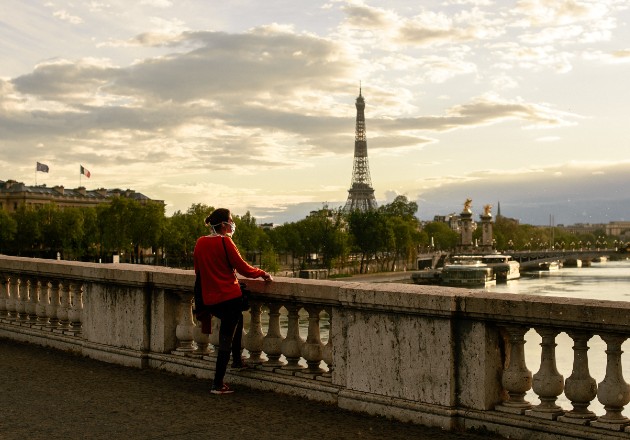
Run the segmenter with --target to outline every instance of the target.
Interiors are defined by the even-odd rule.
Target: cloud
[[[433,179],[436,184],[425,182],[423,188],[419,189],[418,201],[421,218],[429,220],[435,215],[457,212],[466,198],[472,198],[474,211],[481,211],[481,207],[488,203],[493,204],[498,201],[501,205],[502,215],[519,219],[524,223],[535,224],[546,224],[551,214],[555,217],[556,223],[571,224],[581,222],[604,222],[630,218],[627,207],[630,202],[630,196],[615,189],[627,186],[630,170],[630,162],[615,163],[570,162],[554,167],[535,169],[525,169],[508,172],[487,170],[457,177],[453,176]]]
[[[63,21],[73,24],[79,24],[83,23],[83,19],[80,17],[69,13],[65,10],[58,10],[53,13],[53,16]]]

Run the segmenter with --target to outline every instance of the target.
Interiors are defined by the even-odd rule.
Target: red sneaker
[[[213,394],[230,394],[235,392],[231,389],[230,389],[228,385],[224,383],[220,388],[217,388],[213,385],[210,391]]]

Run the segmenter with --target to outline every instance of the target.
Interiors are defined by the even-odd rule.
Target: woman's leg
[[[235,334],[240,321],[241,334],[242,332],[242,314],[238,305],[232,301],[228,301],[224,303],[218,304],[213,312],[214,315],[221,319],[221,323],[219,331],[219,343],[218,352],[215,370],[214,387],[218,388],[222,387],[224,378],[227,368]],[[240,334],[239,336],[239,354],[240,352]]]
[[[241,365],[242,342],[243,324],[243,318],[242,311],[239,310],[239,319],[236,326],[234,336],[232,343],[232,361],[233,365]]]

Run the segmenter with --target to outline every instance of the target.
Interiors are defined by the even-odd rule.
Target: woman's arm
[[[272,281],[271,275],[261,269],[249,265],[242,257],[238,249],[230,237],[221,237],[224,241],[230,264],[240,275],[250,278],[256,278],[261,277],[266,281]]]

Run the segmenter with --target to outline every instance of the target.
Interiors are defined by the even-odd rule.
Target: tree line
[[[336,269],[340,272],[390,271],[405,268],[414,269],[418,252],[447,251],[455,249],[459,241],[459,234],[443,222],[422,223],[415,215],[418,205],[399,195],[394,201],[371,211],[344,213],[341,208],[331,209],[325,206],[300,220],[265,230],[249,212],[242,215],[232,214],[238,230],[233,238],[246,260],[271,272],[317,268]],[[115,198],[110,203],[84,208],[61,208],[52,203],[36,209],[22,205],[12,214],[0,209],[0,253],[13,255],[73,260],[111,262],[113,255],[118,255],[121,262],[166,265],[173,267],[191,268],[193,251],[197,238],[210,232],[203,221],[215,208],[204,204],[194,204],[185,211],[178,211],[168,218],[162,204],[149,201],[144,203],[124,198]],[[585,246],[605,241],[603,230],[577,236],[555,229],[520,224],[512,219],[500,217],[494,222],[494,236],[497,250],[510,250]],[[479,239],[481,232],[479,227],[472,237]]]

